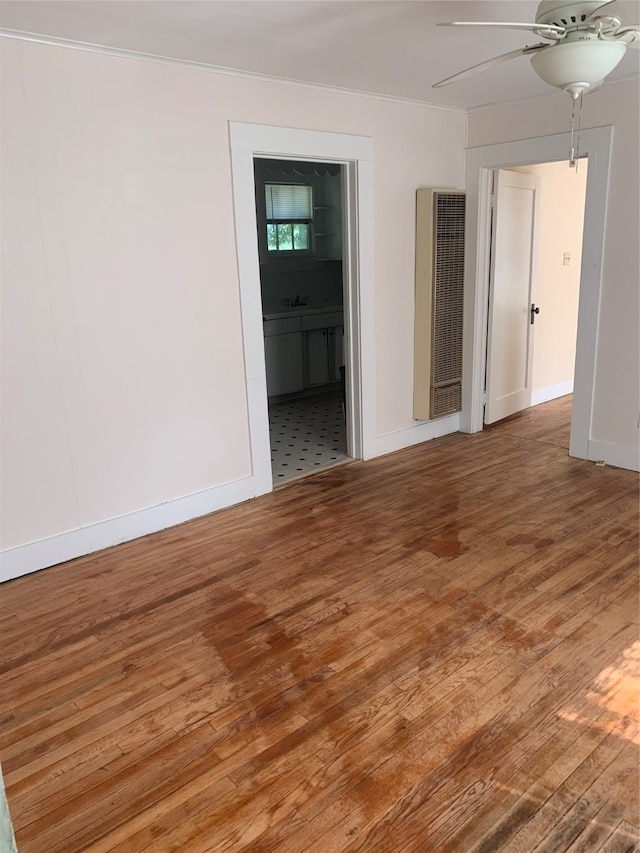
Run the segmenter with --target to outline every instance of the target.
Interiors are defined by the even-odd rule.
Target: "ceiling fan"
[[[549,41],[524,47],[483,62],[449,77],[434,84],[434,88],[447,85],[469,77],[491,67],[521,56],[530,56],[532,65],[539,77],[550,85],[568,93],[574,101],[584,93],[595,91],[620,62],[628,46],[640,47],[640,3],[636,0],[613,0],[603,3],[599,0],[583,0],[577,3],[564,0],[545,0],[538,5],[535,23],[519,23],[460,21],[438,24],[438,26],[467,26],[503,28],[528,30]]]

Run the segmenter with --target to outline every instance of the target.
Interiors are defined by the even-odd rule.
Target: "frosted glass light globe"
[[[583,90],[600,82],[618,65],[626,51],[626,44],[619,42],[594,39],[558,43],[532,55],[531,62],[536,73],[548,84],[562,90],[569,90],[573,87],[579,87]]]

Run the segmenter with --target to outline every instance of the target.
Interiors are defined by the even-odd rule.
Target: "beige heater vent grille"
[[[462,340],[464,260],[465,196],[461,191],[421,189],[417,191],[415,330],[414,415],[418,419],[431,419],[461,411]]]
[[[461,382],[457,381],[452,384],[431,388],[431,410],[434,414],[433,417],[443,416],[461,411]]]

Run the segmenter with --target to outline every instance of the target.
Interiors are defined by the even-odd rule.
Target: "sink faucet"
[[[306,306],[309,298],[305,296],[301,298],[299,294],[297,294],[294,300],[287,298],[286,303],[287,307],[293,307]]]

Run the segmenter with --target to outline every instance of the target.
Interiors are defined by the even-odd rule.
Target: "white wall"
[[[50,538],[242,481],[251,473],[231,181],[228,122],[232,120],[365,135],[375,139],[376,280],[361,283],[376,292],[377,429],[380,436],[412,428],[412,362],[415,194],[416,186],[463,186],[464,115],[457,112],[211,73],[188,67],[85,52],[57,46],[4,40],[2,54],[3,199],[2,356],[2,547],[7,550],[45,539],[36,561],[42,566],[54,561],[45,547]],[[83,550],[99,547],[88,538]],[[142,532],[134,526],[123,538]]]
[[[640,350],[639,261],[638,234],[640,229],[638,201],[639,189],[639,81],[635,80],[605,86],[602,90],[584,99],[583,127],[614,126],[613,144],[606,223],[602,286],[591,436],[592,441],[621,448],[626,458],[635,453],[637,459],[639,440],[638,419],[640,408],[640,390],[638,356]],[[570,128],[571,101],[565,94],[557,94],[547,98],[472,112],[468,118],[468,146],[474,147],[564,132]]]
[[[535,301],[541,310],[535,321],[533,372],[534,399],[550,399],[554,389],[568,389],[572,384],[574,375],[582,246],[587,168],[586,161],[581,163],[577,171],[565,161],[524,166],[516,170],[537,176],[539,180],[539,217],[538,228]],[[564,265],[564,253],[570,254],[570,264]]]

